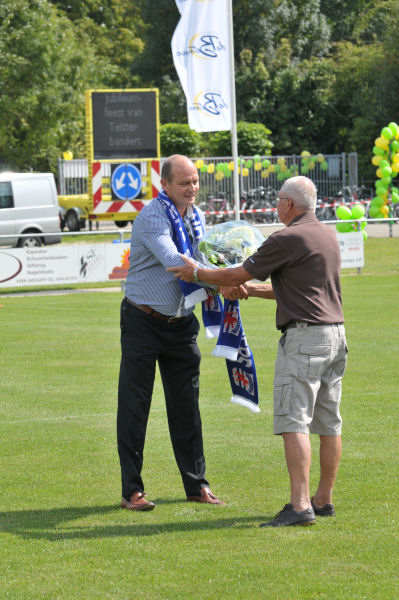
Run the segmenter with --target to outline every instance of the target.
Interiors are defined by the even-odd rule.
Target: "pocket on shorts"
[[[309,345],[301,344],[299,348],[300,356],[300,370],[299,375],[311,379],[316,379],[320,377],[329,361],[331,354],[331,345]]]
[[[344,374],[346,369],[347,361],[348,349],[346,344],[345,344],[343,349],[339,354],[339,355],[337,359],[334,363],[333,368],[334,373],[340,378],[342,378]]]
[[[288,414],[290,409],[293,385],[291,377],[285,377],[279,376],[274,378],[273,401],[274,415],[284,415]]]

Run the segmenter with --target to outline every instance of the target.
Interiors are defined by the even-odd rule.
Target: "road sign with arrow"
[[[140,170],[132,164],[128,163],[124,163],[117,166],[112,172],[111,181],[112,195],[118,199],[127,201],[132,200],[138,197],[141,191],[142,181]]]

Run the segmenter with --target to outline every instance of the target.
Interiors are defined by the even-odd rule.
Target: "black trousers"
[[[203,450],[202,426],[199,408],[199,368],[201,356],[197,343],[199,324],[194,313],[175,324],[169,324],[154,316],[149,315],[128,303],[123,299],[121,306],[121,361],[118,394],[117,439],[122,481],[122,496],[126,498],[136,491],[144,491],[144,484],[141,475],[146,431],[153,390],[157,360],[162,380],[165,397],[169,430],[175,457],[182,479],[186,495],[198,495],[202,487],[209,485],[205,477],[205,462]]]

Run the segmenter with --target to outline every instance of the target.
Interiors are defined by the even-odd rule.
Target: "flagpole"
[[[236,113],[235,80],[234,51],[233,17],[232,0],[228,0],[229,22],[229,60],[230,82],[230,93],[231,115],[231,133],[232,153],[234,168],[233,172],[234,200],[235,220],[240,220],[240,198],[239,189],[238,166],[238,147],[237,136]]]

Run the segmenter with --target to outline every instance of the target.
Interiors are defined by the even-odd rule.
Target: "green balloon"
[[[248,159],[245,164],[245,165],[248,169],[252,168],[253,164],[253,161],[250,159]]]
[[[379,179],[377,181],[376,179],[375,186],[377,190],[379,188],[382,187],[386,189],[388,187]]]
[[[368,235],[366,231],[364,229],[363,232],[363,241],[366,241],[368,239]]]
[[[392,192],[391,199],[393,204],[397,204],[395,203],[399,202],[399,194],[395,192]]]
[[[389,141],[392,139],[393,135],[391,129],[388,127],[384,127],[381,131],[381,136],[388,140]]]
[[[392,149],[394,152],[398,152],[399,150],[399,141],[393,140],[395,141],[392,141],[391,145]]]
[[[393,135],[393,137],[396,137],[398,135],[399,129],[398,125],[394,122],[390,122],[388,125],[388,127],[392,133]]]
[[[385,167],[390,165],[390,164],[387,159],[382,159],[379,164],[378,167],[382,169]]]
[[[381,157],[385,156],[385,150],[381,149],[383,148],[379,148],[375,146],[373,148],[373,153],[374,155],[383,156]]]
[[[342,222],[341,223],[337,223],[336,226],[337,231],[341,233],[346,233],[352,230],[351,225],[350,223]]]
[[[381,180],[384,185],[389,186],[391,182],[391,178],[392,179],[389,175],[389,178],[388,176],[384,176]]]
[[[301,173],[302,175],[306,175],[308,172],[308,167],[303,165],[301,168]]]
[[[270,165],[270,160],[266,159],[264,159],[261,164],[261,165],[263,169],[267,169]]]
[[[384,201],[381,197],[377,196],[378,197],[373,198],[371,202],[370,201],[370,206],[375,206],[379,208],[384,205]]]
[[[384,197],[387,192],[387,188],[383,187],[379,187],[376,191],[376,194],[379,196]]]
[[[365,209],[363,205],[359,204],[356,204],[352,206],[351,215],[353,219],[359,219],[365,215]]]
[[[326,171],[328,170],[328,165],[327,161],[323,160],[325,161],[321,162],[320,166],[321,170]]]
[[[336,211],[336,214],[339,219],[343,219],[343,220],[352,218],[352,214],[350,209],[347,207],[343,205],[339,205]]]
[[[255,154],[254,157],[255,160],[259,160],[260,159],[260,155],[259,154]]]
[[[392,168],[389,166],[385,166],[382,168],[382,172],[383,178],[387,178],[392,176]]]
[[[363,231],[367,225],[367,221],[365,217],[362,217],[360,220],[360,229]]]
[[[202,171],[200,172],[205,172],[206,174],[207,170],[207,165],[203,165],[200,170]]]
[[[380,215],[380,210],[378,206],[372,205],[370,205],[369,212],[369,217],[372,218],[376,218],[379,213]]]

